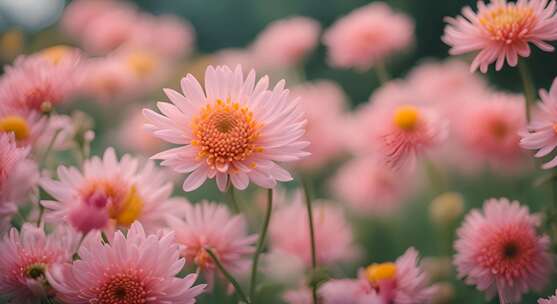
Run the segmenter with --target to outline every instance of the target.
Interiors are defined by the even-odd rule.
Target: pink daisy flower
[[[268,76],[264,77],[256,83],[253,69],[244,80],[241,66],[237,66],[234,71],[224,65],[216,68],[208,66],[205,76],[205,92],[191,73],[181,80],[183,95],[171,89],[164,90],[172,103],[160,102],[156,104],[163,115],[145,108],[144,114],[149,122],[146,127],[158,137],[168,142],[182,146],[162,152],[151,158],[163,160],[162,165],[171,167],[177,172],[190,174],[183,183],[183,191],[192,191],[202,185],[207,178],[215,178],[219,189],[224,192],[229,180],[233,186],[239,189],[245,189],[251,181],[264,188],[273,188],[278,181],[288,181],[293,179],[288,172],[276,164],[276,162],[296,161],[310,154],[303,150],[310,144],[303,140],[306,123],[303,112],[297,107],[298,100],[289,98],[289,91],[284,89],[285,81],[280,81],[272,90],[268,89]]]
[[[543,299],[539,299],[537,303],[540,304],[557,304],[557,290],[555,295],[550,297],[551,298]]]
[[[0,250],[2,254],[0,258],[0,293],[13,301],[9,303],[37,303],[48,296],[53,296],[54,292],[47,281],[46,274],[54,265],[70,263],[73,255],[78,245],[80,237],[67,227],[59,226],[53,234],[45,235],[43,228],[25,223],[19,232],[14,228],[0,240]]]
[[[50,283],[57,292],[57,298],[66,303],[171,303],[192,304],[196,302],[196,297],[204,291],[204,285],[194,285],[197,278],[197,274],[190,274],[183,278],[176,277],[185,264],[185,260],[179,257],[179,247],[174,241],[174,233],[170,232],[158,235],[153,234],[147,235],[140,223],[136,222],[131,227],[126,236],[120,231],[115,232],[110,243],[103,243],[99,233],[86,238],[83,244],[78,251],[79,259],[72,264],[50,271],[47,275]]]
[[[133,70],[134,69],[126,68],[125,63],[120,57],[112,55],[91,59],[85,64],[83,69],[85,74],[85,78],[80,89],[86,95],[93,98],[97,101],[106,104],[111,102],[131,99],[135,93],[134,88],[143,93],[142,89],[137,87]]]
[[[303,202],[303,194],[299,191],[291,197],[285,196],[290,202],[276,200],[277,209],[274,213],[269,226],[269,240],[271,251],[296,257],[309,268],[311,264],[311,253],[309,227],[306,208]],[[342,211],[323,200],[314,200],[313,205],[316,251],[318,264],[325,265],[332,265],[337,263],[353,261],[357,258],[359,251],[354,242],[351,228],[346,220]]]
[[[537,109],[534,113],[532,121],[528,126],[528,132],[520,132],[520,144],[523,148],[531,150],[538,150],[534,157],[545,157],[554,150],[557,145],[557,77],[553,82],[553,83],[549,92],[545,90],[540,90],[541,103],[538,103]],[[549,169],[553,168],[557,166],[557,156],[543,165],[542,168]]]
[[[478,13],[474,12],[470,7],[464,7],[462,15],[455,18],[446,18],[447,25],[442,40],[451,47],[450,55],[458,55],[473,52],[477,53],[470,70],[474,71],[479,67],[482,73],[487,72],[489,65],[496,62],[496,70],[500,70],[506,61],[510,66],[516,66],[518,62],[518,57],[528,57],[531,51],[529,46],[530,42],[544,51],[550,52],[555,49],[548,42],[557,40],[557,24],[556,3],[552,0],[519,0],[515,2],[508,2],[504,0],[491,0],[488,4],[478,0]]]
[[[348,162],[341,167],[331,181],[331,186],[333,193],[341,202],[345,202],[358,214],[381,216],[391,215],[400,208],[402,203],[415,186],[411,177],[407,174],[395,170],[376,158],[371,156],[366,156],[362,157],[358,157]]]
[[[187,204],[183,213],[178,215],[179,219],[171,220],[170,225],[176,234],[177,242],[185,247],[181,254],[186,260],[191,261],[205,274],[209,286],[213,286],[214,276],[217,271],[215,263],[205,249],[211,249],[219,259],[226,269],[237,275],[241,275],[247,272],[251,264],[251,255],[255,250],[254,244],[257,240],[257,235],[248,235],[247,223],[243,215],[232,216],[227,208],[221,204],[204,201],[197,204]]]
[[[407,49],[412,43],[414,39],[413,35],[414,27],[413,21],[405,14],[394,12],[386,3],[376,2],[355,10],[332,25],[324,34],[323,41],[327,48],[329,64],[335,67],[344,68],[355,68],[361,70],[366,70],[384,61],[391,55]]]
[[[273,69],[291,67],[298,64],[316,47],[320,31],[320,24],[311,18],[297,16],[276,21],[267,26],[257,37],[252,46],[252,51],[259,65],[266,68]]]
[[[304,110],[308,122],[306,126],[306,138],[311,144],[308,149],[312,156],[303,159],[295,164],[306,170],[315,170],[321,168],[343,152],[344,140],[341,126],[345,125],[347,103],[346,96],[340,87],[333,82],[322,80],[317,82],[303,84],[292,89],[292,95],[300,98],[300,106]]]
[[[115,10],[126,8],[131,9],[128,2],[108,0],[78,0],[70,2],[68,6],[65,9],[61,21],[61,26],[64,32],[76,38],[83,34],[91,22],[103,14]]]
[[[116,6],[91,19],[85,28],[83,32],[79,37],[84,49],[95,54],[106,54],[119,48],[130,42],[133,36],[136,26],[140,19],[140,15],[135,9],[135,7],[123,6],[124,7]]]
[[[550,240],[546,235],[539,236],[536,230],[540,225],[540,216],[530,214],[527,207],[520,206],[517,201],[510,202],[507,198],[487,200],[483,207],[483,212],[476,210],[471,211],[457,232],[458,238],[454,245],[456,252],[454,263],[457,268],[459,277],[465,278],[465,282],[470,285],[474,285],[481,291],[485,292],[489,299],[498,294],[501,303],[511,303],[520,302],[521,296],[531,289],[538,290],[542,289],[548,281],[553,268],[552,258],[549,252]]]
[[[56,201],[42,201],[43,206],[51,210],[45,215],[47,220],[55,221],[64,220],[68,222],[79,231],[86,233],[93,229],[106,229],[110,230],[119,227],[128,227],[136,220],[140,220],[147,228],[152,229],[156,228],[163,224],[179,206],[180,199],[170,199],[172,188],[172,183],[167,181],[165,174],[154,166],[154,162],[147,162],[144,167],[139,168],[139,160],[125,155],[118,161],[114,149],[107,148],[102,159],[96,156],[84,162],[82,173],[76,168],[62,166],[58,167],[58,181],[45,176],[41,181],[41,185]]]
[[[319,292],[324,304],[344,304],[353,303],[364,304],[375,303],[379,304],[383,303],[404,304],[422,304],[431,303],[437,289],[435,285],[430,285],[428,276],[421,268],[418,262],[418,252],[414,249],[410,247],[403,256],[399,257],[395,262],[388,262],[377,264],[373,264],[359,271],[358,279],[353,280],[347,279],[335,280],[331,280],[321,286]]]

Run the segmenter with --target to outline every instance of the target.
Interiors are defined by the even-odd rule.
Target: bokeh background
[[[320,22],[322,28],[326,28],[337,19],[354,9],[371,2],[358,0],[138,0],[134,2],[143,10],[156,14],[174,14],[189,20],[195,29],[196,35],[195,54],[188,59],[167,86],[178,87],[179,76],[188,72],[199,73],[211,60],[212,53],[224,48],[240,48],[248,46],[265,26],[274,20],[294,15],[309,16]],[[426,257],[449,253],[453,236],[431,224],[428,214],[428,206],[434,195],[425,191],[404,208],[401,213],[386,219],[352,217],[357,241],[366,249],[360,265],[352,265],[341,269],[349,277],[353,276],[357,268],[366,265],[371,261],[391,260],[400,255],[410,246],[414,246]],[[56,22],[66,2],[54,0],[0,0],[0,30],[2,38],[1,59],[3,65],[12,62],[12,39],[5,34],[16,29],[23,34],[18,38],[22,43],[20,52],[28,53],[57,44],[72,44],[71,40],[59,32]],[[392,7],[409,15],[414,19],[416,27],[415,49],[394,59],[389,65],[389,73],[395,77],[403,77],[410,69],[423,60],[447,57],[448,48],[440,39],[444,26],[443,17],[457,15],[464,5],[475,5],[475,0],[421,0],[386,0]],[[494,176],[487,172],[474,178],[452,175],[447,177],[451,190],[464,194],[467,209],[480,206],[486,198],[503,196],[518,200],[539,212],[550,198],[550,189],[546,186],[537,187],[532,184],[540,175],[522,176]],[[352,108],[367,100],[372,92],[380,85],[375,73],[333,69],[326,64],[324,46],[320,45],[305,62],[303,68],[307,80],[326,79],[338,82],[349,97]],[[96,120],[95,129],[98,136],[93,145],[93,151],[102,151],[109,144],[115,144],[111,133],[114,129],[107,116],[121,116],[125,113],[107,114],[105,109],[83,102],[74,106],[90,114]],[[542,54],[537,48],[528,60],[537,88],[548,88],[557,72],[557,54]],[[502,72],[496,73],[491,69],[487,76],[491,84],[499,88],[520,93],[522,88],[517,69],[504,67]],[[450,303],[484,303],[484,297],[472,287],[467,286],[453,277],[450,281],[456,289],[455,298]],[[201,198],[224,199],[211,181],[196,192],[187,195],[193,202]],[[324,182],[334,170],[333,166],[314,176],[313,187],[318,197],[329,196]],[[233,303],[232,298],[226,296],[222,286],[217,286],[217,292],[202,297],[199,303]],[[281,303],[279,299],[280,286],[270,286],[265,292],[267,299],[264,303]],[[151,102],[163,98],[159,89],[148,98]],[[548,296],[557,286],[556,278],[543,294]],[[536,296],[527,296],[522,303],[535,303]],[[248,195],[243,195],[240,200],[247,199]],[[295,181],[289,187],[297,186]]]

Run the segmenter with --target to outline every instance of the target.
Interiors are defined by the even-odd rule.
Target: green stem
[[[439,194],[446,190],[447,186],[443,175],[435,165],[430,159],[424,159],[425,166],[426,168],[426,172],[430,181],[431,185],[432,188],[435,193],[435,194]]]
[[[40,165],[41,164],[44,166],[42,167],[46,167],[46,163],[56,140],[61,131],[62,130],[57,130],[49,142],[45,151],[41,159]]]
[[[228,201],[232,208],[235,213],[239,213],[240,212],[240,208],[237,200],[234,186],[232,185],[230,181],[229,180],[228,189]]]
[[[317,269],[317,262],[316,247],[314,225],[312,207],[310,192],[310,188],[308,180],[304,177],[302,177],[302,186],[304,190],[306,207],[307,209],[309,228],[310,235],[311,255],[312,273],[315,273]],[[312,298],[313,304],[317,304],[317,284],[312,282],[311,286],[312,292]]]
[[[205,251],[208,253],[215,263],[217,267],[221,272],[235,288],[235,291],[242,301],[248,304],[250,304],[250,302],[240,285],[234,277],[227,271],[218,258],[212,251],[211,249],[205,247]]]
[[[528,123],[530,120],[530,106],[534,104],[536,96],[535,95],[535,87],[531,73],[526,61],[520,59],[519,64],[519,71],[524,91],[523,91],[525,99],[525,106],[526,116]]]
[[[380,84],[384,84],[388,82],[391,78],[384,62],[378,62],[375,67],[375,71]]]
[[[267,208],[266,213],[261,232],[259,236],[257,244],[256,251],[253,257],[252,267],[251,272],[250,297],[253,303],[255,303],[254,298],[255,300],[255,294],[257,279],[257,272],[259,257],[263,250],[264,245],[267,232],[271,216],[273,206],[273,193],[272,189],[268,189],[267,202]]]

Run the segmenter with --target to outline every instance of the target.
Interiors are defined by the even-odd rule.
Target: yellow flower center
[[[153,55],[146,52],[135,52],[130,54],[129,54],[126,61],[129,68],[134,72],[136,76],[142,78],[147,76],[154,71],[157,65],[157,60]]]
[[[115,219],[118,224],[124,226],[130,226],[141,214],[144,204],[142,198],[138,195],[137,189],[134,184],[130,189],[126,196],[123,200],[119,205],[115,205],[110,209],[109,213],[111,218]]]
[[[57,64],[61,62],[67,55],[71,53],[72,48],[69,47],[64,45],[59,45],[42,50],[40,53],[42,57],[56,65]]]
[[[19,116],[7,116],[0,119],[0,132],[10,132],[14,133],[16,140],[20,141],[28,139],[30,135],[30,128],[26,120]]]
[[[381,281],[386,280],[390,280],[395,278],[397,268],[395,263],[390,262],[385,262],[387,263],[373,264],[366,268],[365,271],[366,276],[369,282],[375,284]]]
[[[479,16],[479,21],[481,25],[487,32],[492,40],[500,41],[507,44],[511,44],[522,38],[531,31],[537,19],[532,8],[525,6],[520,6],[510,3],[494,7],[485,12]]]
[[[209,104],[205,106],[197,116],[193,118],[191,127],[194,138],[191,144],[199,149],[198,156],[199,159],[206,159],[208,165],[213,168],[218,167],[222,167],[236,161],[241,161],[246,159],[255,152],[262,152],[262,148],[257,146],[256,142],[259,137],[262,125],[253,119],[253,114],[248,108],[237,103],[229,100],[225,102],[219,99],[214,105]]]
[[[141,214],[143,209],[144,203],[137,190],[137,186],[133,185],[126,192],[126,187],[123,183],[116,181],[100,180],[93,182],[85,188],[82,192],[85,202],[90,205],[99,208],[108,208],[108,212],[111,219],[115,220],[118,225],[123,226],[130,226]]]
[[[405,105],[397,108],[395,111],[393,118],[395,125],[405,131],[413,131],[417,127],[420,117],[419,111],[416,107],[409,105]]]

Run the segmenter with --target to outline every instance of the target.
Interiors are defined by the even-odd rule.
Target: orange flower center
[[[248,108],[237,103],[229,100],[225,102],[219,99],[214,105],[209,104],[205,106],[197,116],[193,118],[191,127],[194,138],[191,144],[199,149],[198,156],[199,159],[206,159],[208,165],[214,168],[225,168],[233,162],[245,160],[255,152],[262,152],[262,148],[257,146],[256,142],[259,137],[262,125],[253,119],[253,114]]]
[[[116,303],[125,304],[133,304],[146,303],[148,295],[147,289],[143,282],[138,277],[134,272],[126,272],[110,276],[106,282],[100,286],[94,289],[97,295],[95,303],[102,304],[112,304]]]
[[[387,280],[391,280],[395,278],[396,274],[396,270],[397,268],[395,263],[389,262],[385,262],[387,263],[373,264],[366,268],[365,271],[366,276],[369,282],[373,284],[377,284],[382,281]]]
[[[55,65],[59,63],[71,53],[72,49],[73,48],[63,45],[57,45],[59,46],[54,46],[43,50],[40,52],[41,56]]]
[[[410,105],[405,105],[397,108],[394,113],[393,120],[396,126],[405,131],[411,131],[415,130],[419,122],[420,118],[420,114],[419,110],[415,107]]]
[[[537,20],[532,7],[520,6],[513,4],[505,4],[505,5],[492,8],[485,12],[479,16],[479,21],[482,26],[487,32],[492,40],[499,41],[507,44],[511,44],[522,39],[531,32]]]
[[[138,52],[140,51],[129,54],[126,63],[129,68],[134,74],[140,78],[146,77],[147,76],[154,71],[157,65],[157,60],[153,55],[146,52]]]
[[[17,141],[25,140],[29,138],[30,134],[30,128],[25,119],[19,116],[7,116],[0,119],[0,132],[12,132],[14,135]]]
[[[553,128],[552,126],[554,132],[557,133],[557,123],[553,124]]]
[[[491,122],[490,126],[492,135],[498,140],[502,140],[506,138],[510,131],[510,126],[508,126],[506,122],[501,120],[495,120]]]

